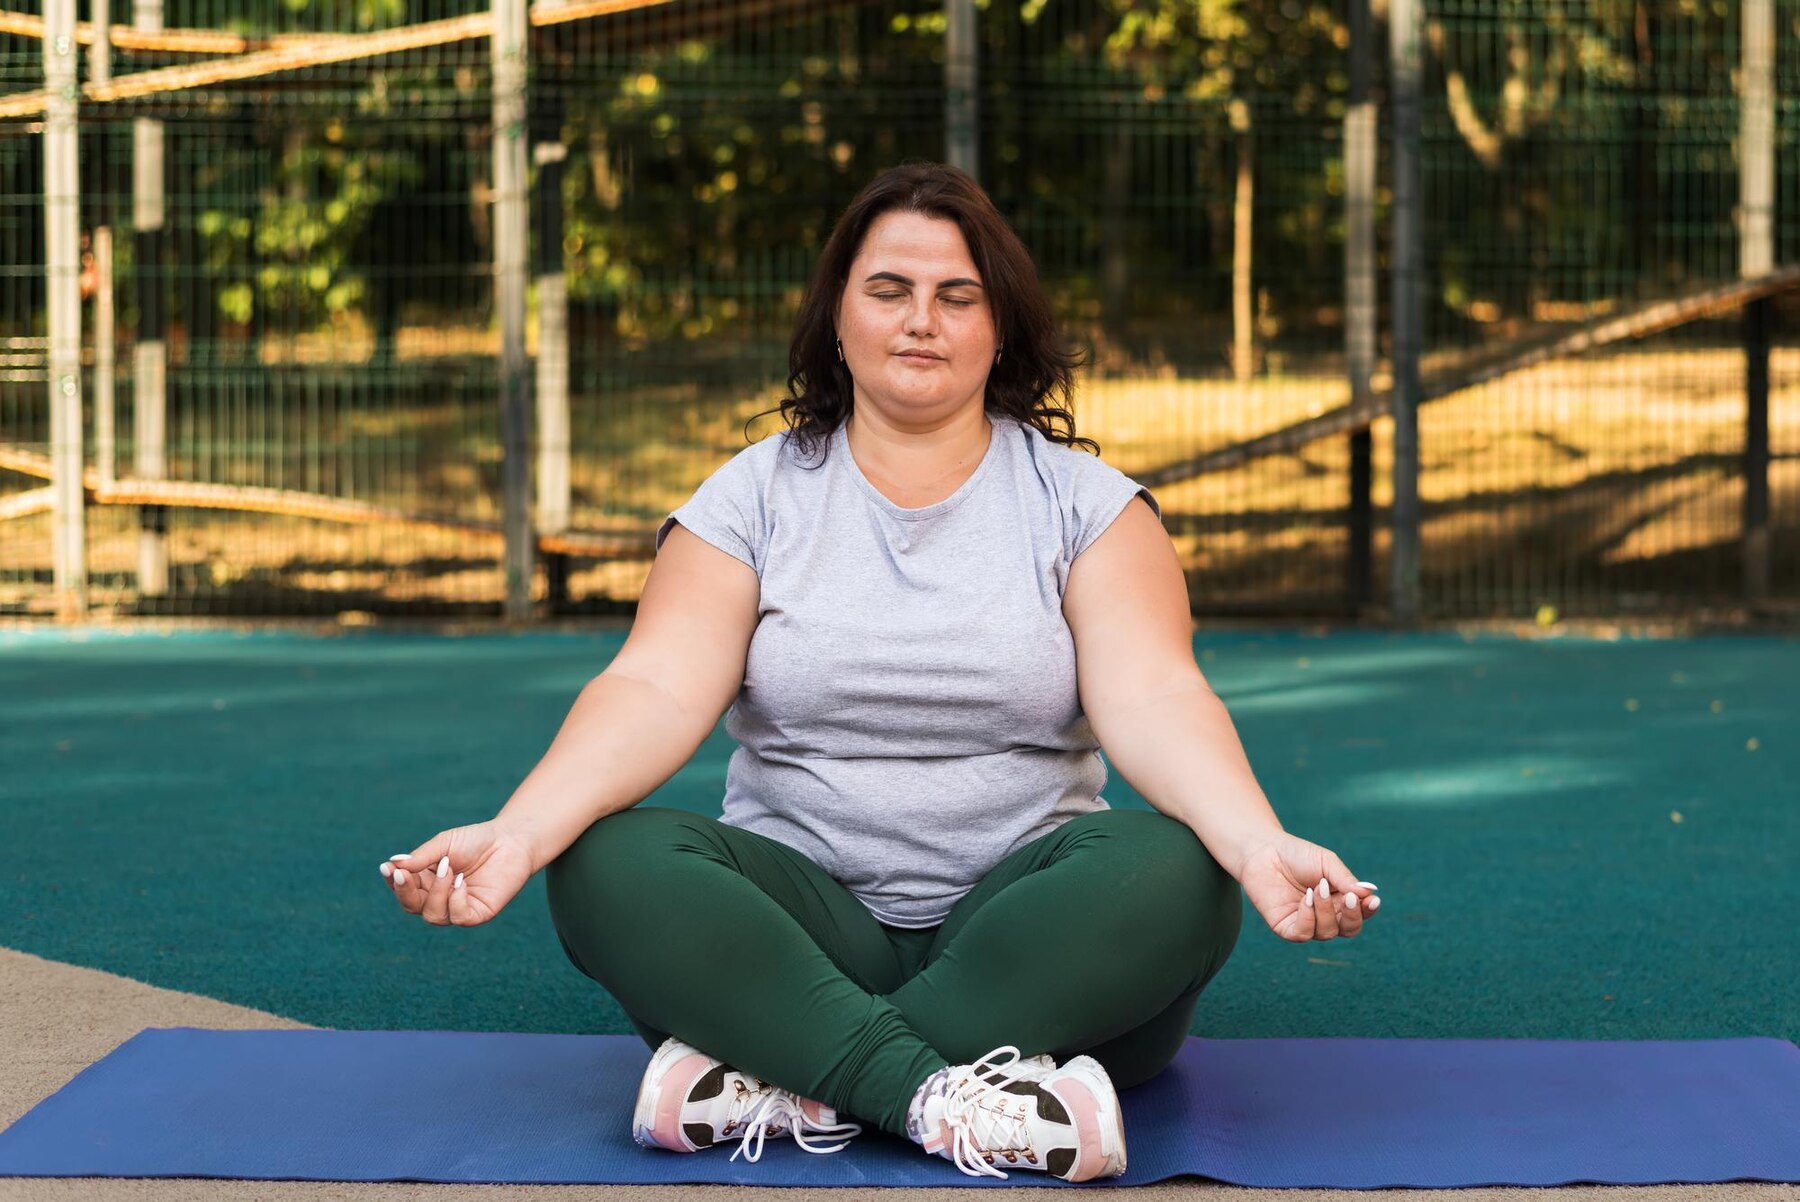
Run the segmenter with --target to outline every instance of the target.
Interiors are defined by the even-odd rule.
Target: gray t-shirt
[[[785,431],[750,446],[719,468],[659,529],[657,547],[675,523],[754,568],[760,577],[760,618],[748,650],[744,683],[726,718],[726,731],[741,744],[729,761],[722,821],[795,847],[856,895],[879,921],[897,927],[931,927],[1005,856],[1075,816],[1103,809],[1106,769],[1078,700],[1073,639],[1060,607],[1071,563],[1140,493],[1155,508],[1151,494],[1092,454],[1051,442],[1029,424],[994,416],[988,449],[974,473],[951,497],[911,510],[885,498],[857,467],[840,426],[823,452],[802,460]]]

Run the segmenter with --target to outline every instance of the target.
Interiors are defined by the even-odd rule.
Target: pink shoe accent
[[[937,1126],[932,1130],[927,1132],[921,1145],[924,1151],[930,1154],[940,1154],[945,1149],[951,1146],[952,1138],[951,1132],[947,1124],[940,1120]]]
[[[696,1080],[712,1066],[711,1058],[703,1054],[695,1053],[683,1057],[668,1069],[658,1086],[657,1105],[652,1127],[652,1137],[658,1145],[665,1149],[690,1152],[698,1150],[685,1135],[681,1120],[681,1111]]]
[[[798,1100],[801,1111],[810,1124],[817,1126],[831,1126],[837,1123],[835,1110],[811,1099],[799,1098]]]
[[[1068,1179],[1073,1182],[1086,1181],[1098,1175],[1106,1167],[1107,1157],[1104,1148],[1098,1101],[1084,1083],[1070,1077],[1046,1083],[1046,1088],[1060,1098],[1071,1113],[1078,1138],[1078,1150],[1076,1164]]]

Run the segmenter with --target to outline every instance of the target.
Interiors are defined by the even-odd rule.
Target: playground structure
[[[560,262],[538,263],[536,379],[526,347],[531,201],[526,181],[528,149],[540,169],[536,190],[553,197],[560,182],[562,148],[527,136],[530,29],[657,11],[671,41],[713,25],[822,5],[780,0],[702,8],[672,0],[580,0],[534,4],[497,0],[491,10],[379,31],[253,35],[160,27],[160,14],[147,5],[132,28],[112,28],[99,4],[93,22],[76,23],[73,0],[50,0],[44,17],[0,12],[0,33],[43,40],[46,87],[0,97],[0,120],[38,119],[48,165],[44,209],[48,234],[50,454],[0,440],[0,468],[49,483],[0,498],[0,522],[48,512],[53,518],[55,613],[68,620],[86,613],[83,516],[86,506],[129,506],[144,513],[139,575],[142,591],[153,594],[168,587],[159,510],[186,509],[259,513],[346,524],[447,531],[502,551],[506,580],[504,614],[517,621],[532,615],[531,580],[542,558],[554,607],[571,559],[642,559],[650,555],[650,528],[578,529],[569,518],[568,306]],[[152,303],[144,303],[133,353],[138,386],[134,469],[121,475],[113,448],[111,230],[95,230],[99,270],[93,336],[84,340],[80,319],[76,122],[85,105],[109,116],[154,113],[160,97],[477,41],[486,38],[492,75],[494,300],[498,326],[504,517],[496,522],[299,490],[168,479],[163,468],[161,382],[169,362]],[[1393,301],[1387,387],[1376,390],[1375,113],[1370,88],[1374,52],[1366,6],[1351,5],[1350,104],[1344,120],[1346,255],[1344,271],[1347,404],[1271,432],[1136,473],[1155,488],[1301,450],[1324,439],[1349,438],[1345,594],[1353,609],[1374,609],[1403,624],[1419,618],[1418,408],[1553,359],[1592,353],[1697,322],[1739,315],[1745,351],[1743,598],[1752,608],[1769,602],[1769,357],[1771,299],[1800,285],[1800,268],[1776,269],[1773,250],[1773,25],[1766,0],[1747,0],[1744,8],[1740,279],[1646,302],[1582,328],[1522,337],[1440,375],[1421,381],[1419,136],[1421,14],[1409,0],[1397,0],[1388,13],[1392,165],[1389,249]],[[947,0],[944,11],[943,158],[973,171],[978,166],[973,6],[965,0]],[[134,231],[151,248],[161,222],[160,119],[134,119]],[[1378,598],[1373,582],[1372,426],[1384,418],[1394,423],[1388,586]],[[110,51],[220,56],[113,76]],[[84,344],[91,347],[96,461],[90,464],[82,443]],[[526,458],[534,418],[537,435],[535,506]],[[75,83],[77,46],[91,51],[89,79]],[[561,242],[553,215],[539,242]]]

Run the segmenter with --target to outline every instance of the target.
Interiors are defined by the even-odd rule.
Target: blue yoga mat
[[[838,1155],[808,1155],[786,1140],[772,1140],[759,1163],[731,1162],[723,1148],[685,1155],[640,1149],[629,1138],[630,1113],[648,1049],[631,1037],[412,1031],[224,1031],[146,1029],[0,1133],[0,1175],[167,1177],[544,1184],[717,1182],[782,1186],[945,1186],[982,1182],[894,1137],[870,1131]],[[1141,1184],[1189,1173],[1247,1186],[1341,1188],[1800,1181],[1800,1048],[1776,1039],[1657,1042],[1190,1039],[1169,1071],[1124,1095],[1130,1172],[1110,1184]],[[1012,1172],[1012,1185],[1062,1185],[1036,1172]]]

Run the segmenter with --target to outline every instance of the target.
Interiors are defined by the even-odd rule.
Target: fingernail
[[[409,853],[402,853],[389,857],[390,862],[401,861],[409,858]]]
[[[440,880],[447,875],[449,866],[449,860],[446,854],[441,860],[438,866],[436,875]]]
[[[1358,887],[1367,889],[1373,891],[1377,890],[1378,886],[1368,882],[1360,881],[1357,883]]]
[[[1310,887],[1306,892],[1303,903],[1307,907],[1311,907],[1314,903],[1314,890]]]
[[[1322,878],[1318,888],[1320,897],[1328,901],[1330,896],[1328,880]]]
[[[404,885],[407,880],[407,875],[406,870],[397,868],[395,871],[393,879],[396,885]]]
[[[1379,906],[1381,900],[1377,897],[1373,897],[1369,899],[1367,908],[1371,912],[1375,911]]]
[[[1357,910],[1358,906],[1358,899],[1356,893],[1352,892],[1344,895],[1346,910],[1353,912]]]
[[[464,874],[459,872],[456,877],[453,885],[453,889],[459,890],[463,888],[464,882]]]
[[[392,877],[394,870],[392,863],[384,862],[379,866],[379,870],[384,877]]]

